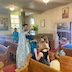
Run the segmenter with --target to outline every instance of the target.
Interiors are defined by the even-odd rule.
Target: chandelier
[[[12,6],[9,8],[11,11],[14,11],[15,8]]]
[[[43,2],[47,4],[50,0],[43,0]]]

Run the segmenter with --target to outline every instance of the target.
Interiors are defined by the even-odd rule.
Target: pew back
[[[61,71],[64,72],[72,72],[72,57],[67,56],[63,56],[61,55],[59,59],[61,66],[60,64],[61,68]]]
[[[72,57],[68,56],[66,56],[60,55],[59,59],[61,72],[72,72]],[[49,51],[50,60],[52,57],[53,57],[54,53]]]
[[[8,46],[10,45],[9,51],[13,54],[16,55],[17,45],[18,47],[17,43],[12,42],[8,41],[4,41],[0,42],[0,44],[1,44],[7,47]]]
[[[72,49],[67,48],[63,48],[62,45],[63,44],[60,44],[57,51],[64,50],[67,56],[71,56],[72,58]]]
[[[9,47],[11,46],[5,47],[1,45],[0,44],[1,49],[0,47],[0,61],[2,61],[3,62],[5,66],[9,64],[9,58],[10,60],[9,55],[10,57],[9,53],[10,55],[9,51]]]
[[[29,67],[29,71],[27,72],[61,72],[59,71],[54,69],[48,66],[36,61],[32,59],[30,61]]]
[[[32,54],[29,54],[27,58],[27,60],[25,66],[24,66],[20,68],[15,70],[15,72],[28,72],[29,64],[30,60],[32,56]]]
[[[67,56],[71,56],[72,58],[72,49],[67,48],[63,48],[61,47],[60,49],[64,50]]]

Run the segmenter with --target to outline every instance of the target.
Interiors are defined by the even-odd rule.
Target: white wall
[[[34,17],[35,21],[36,22],[34,23],[39,25],[39,33],[52,33],[56,30],[55,27],[56,24],[62,22],[68,22],[68,23],[72,21],[72,3],[67,5],[62,6],[52,9],[46,11],[41,14],[35,14],[28,17],[25,18],[27,18],[26,21],[28,24],[29,22],[30,17]],[[69,18],[62,19],[62,8],[64,8],[65,7],[69,7]],[[45,19],[45,27],[43,29],[40,25],[40,21],[41,19]]]
[[[57,23],[64,22],[64,23],[68,23],[68,25],[71,21],[72,23],[72,3],[65,5],[58,7],[57,7],[53,9],[48,10],[44,12],[41,14],[36,14],[26,17],[26,22],[29,23],[29,21],[30,17],[34,17],[35,21],[35,24],[38,24],[39,28],[39,33],[53,33],[54,37],[55,42],[56,41],[56,37],[57,29],[56,30]],[[65,7],[69,7],[69,18],[62,19],[62,8],[64,8]],[[42,28],[40,25],[40,21],[41,19],[45,19],[45,27]]]

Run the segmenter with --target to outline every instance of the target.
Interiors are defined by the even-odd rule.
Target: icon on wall
[[[66,8],[62,8],[62,18],[68,18],[69,16],[69,7],[64,7]]]
[[[45,19],[41,19],[40,23],[41,27],[45,27]]]
[[[0,17],[0,30],[8,30],[8,18],[6,18]]]

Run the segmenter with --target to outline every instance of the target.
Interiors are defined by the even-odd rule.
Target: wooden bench
[[[59,47],[61,48],[58,49],[62,50],[60,49],[64,50],[67,56],[71,56],[72,58],[72,49],[66,48]]]
[[[46,65],[36,61],[32,59],[31,60],[31,55],[29,55],[26,63],[25,66],[24,66],[20,68],[15,70],[15,72],[72,72],[72,57],[66,56],[60,56],[59,60],[61,65],[61,71],[56,70]],[[52,56],[52,53],[51,54]]]
[[[59,59],[61,70],[61,72],[72,72],[72,57],[68,56],[65,56],[61,55],[60,54]],[[50,60],[53,56],[54,54],[54,53],[49,51]]]
[[[0,62],[0,72],[3,72],[2,68],[4,67],[4,63],[2,62]]]
[[[61,55],[59,59],[61,66],[61,71],[64,72],[72,72],[72,57],[67,56],[63,56]]]
[[[64,50],[64,52],[65,52],[67,56],[71,56],[72,58],[72,49],[60,47],[63,45],[61,43],[58,48],[54,50],[50,50],[50,51],[55,53],[61,51],[59,50]]]
[[[25,66],[23,66],[20,68],[16,69],[16,64],[9,65],[5,67],[2,69],[0,70],[3,70],[5,72],[28,72],[29,64],[30,60],[32,56],[32,54],[29,54],[27,58],[27,60],[25,64]],[[2,65],[0,68],[2,68],[4,66]]]
[[[3,65],[8,65],[9,63],[9,55],[10,57],[9,53],[10,55],[9,51],[9,47],[10,46],[6,47],[0,44],[0,61],[1,61],[5,64]]]
[[[48,66],[36,61],[32,59],[31,58],[32,55],[30,54],[29,53],[25,66],[22,67],[18,69],[15,69],[15,72],[59,72],[61,71],[58,71]],[[7,71],[11,72],[14,72],[14,71],[15,65],[11,65],[11,66],[8,67],[8,65],[5,69],[4,67],[3,70],[5,72],[9,72]],[[13,69],[13,71],[12,70],[10,71],[10,69]],[[10,67],[14,67],[14,68],[10,68]],[[7,69],[6,70],[6,68],[7,68]],[[8,69],[9,69],[9,70],[8,71]]]
[[[59,71],[54,69],[46,65],[36,61],[32,59],[30,61],[29,67],[29,71],[27,72],[61,72]]]
[[[50,67],[39,62],[32,59],[31,58],[31,54],[30,56],[29,54],[28,59],[25,66],[19,69],[14,70],[17,72],[61,72]]]
[[[26,65],[19,69],[14,70],[17,72],[60,72],[60,71],[58,71],[48,66],[36,61],[32,59],[31,58],[31,54],[28,58],[28,59],[26,63]],[[63,56],[61,54],[59,60],[61,65],[60,68],[61,66],[61,72],[68,72],[72,72],[72,57],[67,56]],[[53,57],[51,56],[55,53],[49,52],[50,57]]]
[[[17,45],[18,47],[17,43],[15,43],[8,41],[4,41],[0,42],[0,44],[1,44],[7,47],[8,46],[10,45],[9,51],[13,54],[16,55]]]

